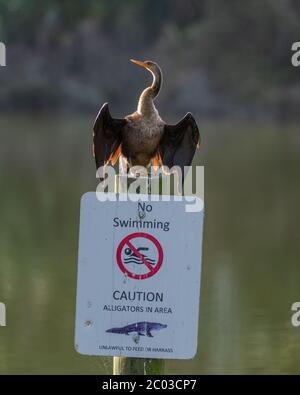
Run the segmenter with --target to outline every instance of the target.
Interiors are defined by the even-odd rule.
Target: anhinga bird
[[[111,117],[107,103],[104,104],[97,115],[94,126],[94,153],[97,169],[102,166],[110,163],[114,165],[120,156],[124,159],[129,167],[138,166],[148,167],[152,163],[153,166],[163,165],[168,167],[179,166],[182,170],[182,175],[184,178],[184,166],[190,166],[196,149],[200,144],[200,134],[196,123],[191,113],[187,113],[181,121],[175,125],[168,125],[161,118],[154,104],[154,100],[159,93],[162,83],[162,72],[160,68],[156,63],[149,61],[144,62],[135,60],[130,60],[134,63],[150,71],[153,76],[153,80],[152,85],[146,88],[142,93],[139,99],[137,110],[132,114],[127,116],[123,119],[116,119]]]

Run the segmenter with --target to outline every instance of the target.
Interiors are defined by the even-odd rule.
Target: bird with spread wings
[[[126,163],[126,172],[135,166],[142,166],[147,168],[150,166],[162,166],[170,169],[174,166],[178,166],[182,172],[182,177],[184,177],[184,167],[191,165],[195,152],[196,148],[200,146],[200,134],[195,120],[191,113],[187,113],[183,119],[178,123],[174,125],[168,125],[161,118],[154,104],[154,100],[159,93],[162,83],[162,72],[157,63],[150,61],[144,61],[130,60],[134,63],[148,70],[153,76],[153,83],[141,93],[136,111],[122,119],[117,119],[112,117],[107,103],[103,105],[98,114],[94,123],[93,148],[97,169],[102,166],[110,164],[115,165],[119,158]]]

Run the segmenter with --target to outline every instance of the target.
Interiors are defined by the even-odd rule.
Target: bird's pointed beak
[[[144,62],[132,59],[130,59],[130,61],[144,68],[149,69],[149,66]]]

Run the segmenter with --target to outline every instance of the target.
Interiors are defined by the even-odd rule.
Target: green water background
[[[300,300],[300,250],[299,201],[300,137],[297,125],[289,124],[234,122],[204,122],[200,126],[204,143],[193,163],[205,166],[205,189],[206,209],[198,355],[192,361],[167,361],[167,373],[199,374],[258,373],[300,373],[300,329],[291,326],[291,304]],[[27,373],[107,374],[112,372],[111,358],[85,357],[76,353],[73,346],[79,214],[79,200],[84,191],[95,190],[96,182],[94,164],[91,155],[91,122],[89,117],[71,117],[44,115],[39,117],[2,115],[0,119],[1,139],[6,143],[0,145],[0,299],[7,306],[7,327],[0,327],[0,374]]]

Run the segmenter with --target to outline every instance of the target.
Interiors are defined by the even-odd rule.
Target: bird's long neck
[[[148,117],[152,115],[157,113],[157,111],[154,104],[154,100],[158,95],[161,88],[162,82],[162,74],[160,69],[158,68],[157,68],[152,71],[151,69],[151,72],[153,76],[153,81],[151,86],[146,88],[142,93],[139,99],[137,111],[141,114]]]

